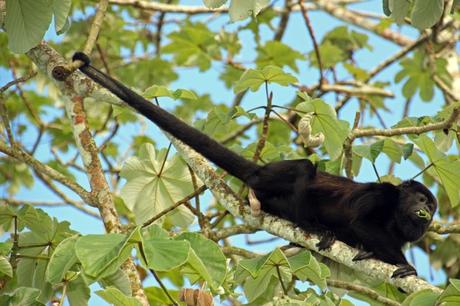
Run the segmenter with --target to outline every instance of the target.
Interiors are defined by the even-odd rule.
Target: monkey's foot
[[[253,190],[254,189],[249,189],[248,199],[251,211],[252,216],[259,216],[261,212],[261,205],[260,201],[257,198]]]
[[[323,231],[325,232],[321,233],[321,238],[319,242],[316,245],[320,251],[329,249],[332,245],[335,242],[336,238],[333,232],[329,231]]]
[[[353,257],[352,261],[358,261],[371,258],[375,255],[374,254],[373,252],[364,250],[363,247],[359,247],[358,250],[359,250],[357,254]]]
[[[408,264],[404,264],[400,265],[397,265],[400,267],[394,271],[391,277],[394,278],[403,278],[409,276],[417,276],[417,272],[416,272],[415,268]]]

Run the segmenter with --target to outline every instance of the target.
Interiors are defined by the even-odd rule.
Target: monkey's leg
[[[261,211],[261,204],[259,200],[257,198],[253,189],[250,188],[249,190],[248,199],[251,211],[252,216],[254,216],[256,217],[260,215]]]

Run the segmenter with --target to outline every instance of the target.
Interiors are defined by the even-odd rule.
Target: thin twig
[[[25,82],[34,77],[37,75],[37,71],[33,71],[27,75],[16,79],[9,82],[0,88],[0,94],[4,93],[7,90],[12,86]]]
[[[373,128],[367,129],[356,129],[352,131],[351,136],[352,140],[356,138],[372,136],[389,136],[387,137],[396,136],[410,134],[420,134],[436,130],[440,130],[448,128],[452,125],[459,116],[460,112],[460,105],[457,105],[452,111],[449,117],[444,120],[440,122],[429,124],[423,126],[411,127],[394,128],[384,129],[377,129]]]
[[[39,172],[43,173],[67,187],[79,195],[87,204],[91,205],[95,205],[91,194],[75,182],[60,173],[54,169],[42,163],[26,152],[22,148],[18,147],[14,149],[9,147],[2,141],[0,141],[0,151],[12,157],[25,163],[30,166],[35,170]]]
[[[95,44],[99,34],[102,24],[108,5],[109,0],[101,0],[98,5],[96,13],[92,24],[89,33],[84,49],[83,49],[85,54],[90,54]]]
[[[327,282],[328,286],[338,288],[344,289],[356,292],[367,296],[382,304],[392,306],[396,306],[401,305],[401,304],[386,297],[382,296],[377,292],[367,287],[354,284],[343,281],[338,280],[328,279]]]
[[[279,23],[273,39],[273,40],[277,41],[281,41],[282,37],[283,37],[288,24],[289,19],[291,14],[291,7],[292,9],[291,1],[293,0],[285,0],[285,3],[284,10],[281,14]]]
[[[159,16],[158,19],[157,26],[155,43],[156,49],[155,51],[157,56],[161,55],[160,54],[161,46],[161,39],[162,29],[164,24],[164,20],[166,15],[166,12],[162,11]],[[172,2],[172,0],[167,0],[166,3],[167,4],[171,4]]]
[[[323,75],[323,66],[321,58],[319,49],[311,23],[303,0],[299,0],[299,4],[302,14],[304,20],[314,47],[315,54],[318,64],[320,77],[319,75],[319,88],[321,89],[322,86],[324,82]]]
[[[267,105],[265,109],[265,112],[262,125],[262,133],[257,145],[255,152],[253,156],[253,160],[255,161],[259,160],[262,151],[265,145],[268,134],[269,124],[270,113],[272,109],[272,103],[273,95],[268,89],[268,82],[265,82],[265,86],[266,98]]]
[[[159,177],[161,177],[162,174],[169,154],[172,146],[172,143],[170,142],[167,149],[165,156],[159,171],[157,175]]]

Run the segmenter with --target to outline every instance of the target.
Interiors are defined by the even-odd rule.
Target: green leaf
[[[127,274],[120,268],[113,274],[103,278],[98,281],[100,285],[104,288],[112,287],[116,288],[126,295],[131,297],[132,293],[130,280]]]
[[[414,144],[410,143],[406,143],[408,144],[404,144],[402,148],[403,156],[404,160],[406,160],[411,156],[413,152]]]
[[[433,163],[433,167],[439,179],[449,198],[451,205],[454,207],[458,205],[460,200],[460,160],[451,160],[436,148],[434,142],[425,135],[421,135],[416,139],[414,141],[427,156],[430,162]]]
[[[55,25],[55,29],[57,33],[61,32],[69,21],[68,20],[67,18],[69,14],[71,6],[71,0],[53,0],[53,10]]]
[[[122,292],[115,288],[111,287],[108,288],[104,290],[102,290],[96,291],[96,294],[100,296],[102,298],[107,302],[114,305],[133,306],[142,306],[142,305],[138,300],[133,297],[129,297],[123,294]]]
[[[234,21],[242,20],[248,17],[255,16],[265,7],[270,3],[270,0],[232,0],[230,5],[229,12],[231,21],[236,22]]]
[[[391,11],[389,3],[390,0],[383,0],[382,5],[384,14],[387,16],[390,16],[391,15]]]
[[[411,294],[407,297],[401,305],[404,306],[430,306],[435,305],[436,300],[439,295],[439,294],[429,289],[425,289],[418,291]]]
[[[88,302],[90,298],[90,289],[83,276],[83,275],[80,274],[76,279],[73,279],[68,283],[67,288],[67,297],[71,306],[77,305],[88,305]]]
[[[226,64],[225,71],[220,74],[219,79],[223,81],[225,85],[226,88],[231,88],[233,85],[235,83],[240,79],[243,73],[243,71],[232,66]]]
[[[326,278],[330,276],[330,272],[328,268],[323,264],[318,262],[316,258],[312,256],[310,252],[303,250],[303,251],[293,256],[288,258],[289,263],[291,267],[291,271],[302,281],[309,280],[320,287],[321,289],[325,289],[327,287]]]
[[[1,205],[0,208],[0,225],[2,225],[5,231],[9,229],[12,221],[16,216],[16,212],[12,210],[9,206],[3,205]],[[2,255],[6,255],[4,254],[2,253]]]
[[[280,249],[276,248],[273,252],[259,257],[240,261],[239,266],[250,273],[250,276],[246,278],[244,286],[245,294],[249,301],[253,301],[263,295],[267,291],[270,286],[273,286],[273,281],[279,282],[278,270],[284,283],[288,283],[292,277],[290,264],[288,260]]]
[[[223,5],[228,1],[226,0],[203,0],[204,5],[209,8],[218,8]]]
[[[202,71],[208,70],[211,66],[211,61],[214,59],[221,59],[221,50],[216,38],[215,33],[211,32],[205,24],[201,23],[192,23],[188,22],[181,26],[179,31],[173,32],[168,36],[170,43],[162,48],[163,53],[169,53],[174,55],[174,59],[178,65],[187,66],[196,66]]]
[[[147,88],[142,95],[146,98],[149,99],[157,97],[168,97],[173,98],[173,94],[166,86],[162,86],[154,85]]]
[[[59,223],[56,218],[52,218],[49,216],[41,209],[36,208],[29,205],[24,205],[18,213],[18,220],[20,221],[21,225],[25,225],[27,227],[44,242],[50,242],[58,243],[65,238],[66,238],[76,233],[69,229],[69,222],[65,221]]]
[[[127,236],[125,235],[111,233],[113,234],[97,235],[89,235],[78,238],[75,247],[76,254],[84,269],[85,273],[95,278],[101,278],[115,273],[118,268],[129,256],[132,248],[127,243]]]
[[[392,140],[390,139],[385,139],[384,141],[384,145],[382,151],[394,162],[399,164],[403,153],[401,147]]]
[[[214,241],[210,240],[199,234],[195,233],[183,233],[176,237],[175,240],[184,240],[189,242],[191,247],[189,257],[189,262],[193,269],[197,271],[213,288],[219,287],[224,281],[227,271],[226,258],[219,247]]]
[[[435,84],[430,74],[421,74],[419,78],[420,97],[421,97],[423,101],[429,101],[433,98],[434,94],[434,86]]]
[[[11,265],[9,261],[4,255],[0,256],[0,274],[2,275],[6,275],[11,278],[12,276],[13,278],[13,270]]]
[[[338,120],[334,109],[329,105],[320,99],[314,99],[298,104],[295,108],[303,113],[313,112],[314,114],[312,121],[312,133],[316,134],[317,133],[322,132],[325,137],[324,145],[332,161],[338,158],[342,152],[342,146],[344,141],[348,135],[349,131],[349,126],[348,122],[342,120]]]
[[[142,233],[142,237],[144,240],[147,239],[168,239],[169,237],[168,232],[162,228],[155,224],[152,224],[147,227],[143,228]]]
[[[7,292],[2,294],[0,298],[0,302],[3,305],[26,306],[33,306],[44,305],[38,302],[38,298],[40,294],[40,290],[35,288],[20,287],[11,292]]]
[[[299,71],[295,60],[301,60],[305,57],[299,52],[293,49],[287,45],[281,42],[277,41],[268,41],[265,45],[258,48],[258,56],[256,60],[258,67],[264,67],[270,65],[281,67],[288,66],[293,70],[298,73]]]
[[[330,68],[334,67],[337,63],[345,61],[347,58],[347,53],[344,52],[344,50],[329,41],[326,41],[320,45],[319,50],[321,57],[323,68],[324,69]],[[314,51],[309,53],[309,58],[312,66],[319,67],[319,63],[318,62],[317,57]]]
[[[165,161],[166,149],[157,153],[153,145],[149,144],[145,144],[140,148],[138,156],[130,157],[125,163],[121,171],[120,175],[127,180],[121,191],[121,195],[126,205],[135,215],[137,224],[141,224],[166,209],[170,207],[180,200],[194,191],[193,185],[191,181],[190,173],[184,162],[176,155],[172,158]],[[180,206],[156,222],[162,222],[166,221],[172,224],[184,227],[188,226],[194,219],[193,215],[186,207]]]
[[[168,271],[180,266],[186,262],[189,256],[190,244],[185,241],[181,241],[166,239],[149,239],[143,241],[142,246],[144,249],[148,267],[156,271]]]
[[[177,90],[173,92],[173,97],[176,99],[195,100],[198,100],[198,98],[196,94],[193,91],[184,89],[177,89]]]
[[[277,272],[273,267],[265,266],[260,272],[260,274],[256,278],[248,277],[243,286],[245,295],[249,302],[254,302],[255,305],[260,305],[260,303],[256,303],[256,299],[263,297],[264,298],[268,298],[268,300],[272,300],[273,296],[264,296],[274,291],[271,289],[280,283],[277,277]],[[280,273],[285,283],[289,283],[289,276],[286,272],[287,268],[285,267],[280,267]]]
[[[248,259],[244,259],[239,262],[239,266],[241,267],[250,273],[253,278],[257,277],[259,273],[262,268],[268,261],[272,253],[268,253],[268,254],[254,258]]]
[[[274,66],[265,66],[262,70],[258,70],[250,69],[245,71],[238,82],[234,85],[234,92],[238,93],[248,89],[252,91],[257,91],[261,85],[266,82],[271,83],[271,82],[276,83],[283,86],[287,86],[291,83],[296,83],[298,79],[290,74],[284,72],[281,68]]]
[[[50,1],[46,0],[15,0],[15,1],[6,1],[6,11],[5,26],[8,37],[8,46],[10,50],[16,53],[25,53],[38,44],[42,39],[51,22],[52,12],[52,5]]]
[[[149,301],[150,305],[167,305],[171,304],[171,302],[167,295],[165,294],[164,290],[158,287],[146,287],[148,288],[144,288],[145,293]],[[169,290],[168,288],[168,292],[176,301],[179,300],[179,291],[175,290]]]
[[[436,303],[436,305],[455,305],[460,304],[460,280],[458,279],[449,279],[449,284],[439,297]]]
[[[438,22],[442,14],[444,7],[444,0],[415,0],[414,5],[411,16],[411,18],[413,25],[422,30],[428,28],[432,26]]]
[[[391,16],[398,24],[402,24],[404,21],[405,17],[406,17],[410,7],[410,2],[406,0],[392,0],[394,1],[390,1],[391,5]]]
[[[57,246],[50,259],[47,267],[45,276],[47,281],[53,284],[60,283],[64,278],[64,276],[71,267],[78,261],[77,257],[75,253],[75,244],[79,236],[75,235],[64,240]]]

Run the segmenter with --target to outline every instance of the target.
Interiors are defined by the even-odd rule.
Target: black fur
[[[76,53],[72,59],[85,62],[80,70],[92,79],[109,90],[161,128],[179,139],[234,176],[240,179],[253,189],[265,212],[290,220],[305,230],[319,233],[322,238],[318,246],[321,249],[329,248],[336,238],[361,250],[354,259],[358,260],[374,257],[388,263],[401,266],[394,272],[393,277],[403,277],[416,274],[415,269],[408,264],[401,250],[403,244],[419,239],[426,231],[437,206],[436,199],[424,185],[415,181],[407,181],[397,186],[387,183],[359,183],[349,179],[319,171],[308,159],[275,162],[262,166],[245,159],[189,125],[145,99],[128,88],[90,65],[89,57],[82,53]],[[416,213],[422,209],[429,211],[430,218],[421,218]]]

